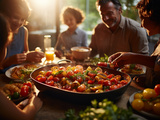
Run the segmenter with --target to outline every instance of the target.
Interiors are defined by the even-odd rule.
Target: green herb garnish
[[[67,118],[61,119],[59,120],[137,120],[137,118],[133,117],[132,114],[133,114],[131,110],[132,109],[127,110],[125,109],[119,108],[111,101],[107,101],[109,100],[105,99],[101,102],[97,102],[97,100],[95,100],[91,101],[92,106],[88,106],[85,110],[81,111],[80,111],[78,115],[75,114],[75,110],[71,109],[70,109],[65,113],[65,117]]]

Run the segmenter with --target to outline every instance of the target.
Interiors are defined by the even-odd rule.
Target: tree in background
[[[91,31],[101,20],[101,19],[95,5],[96,0],[66,0],[64,4],[67,5],[71,5],[78,8],[83,10],[86,16],[86,18],[83,24],[82,24],[83,29],[88,30],[86,31]],[[120,1],[122,4],[123,13],[122,13],[123,15],[132,19],[137,20],[138,16],[138,13],[136,8],[135,7],[136,3],[137,5],[138,0],[120,0]]]
[[[138,16],[138,12],[136,8],[135,7],[136,3],[137,5],[137,0],[120,0],[120,1],[122,5],[123,13],[122,14],[127,17],[132,19],[137,20]]]

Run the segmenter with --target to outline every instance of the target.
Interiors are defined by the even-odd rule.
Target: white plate
[[[153,118],[156,119],[160,119],[160,116],[150,113],[143,111],[138,111],[134,109],[134,110],[143,115],[147,117]],[[134,95],[139,92],[137,92],[133,93],[130,97],[129,100],[130,106],[131,104],[134,99]],[[140,94],[142,91],[139,91]]]
[[[21,82],[23,80],[19,79],[16,79],[12,77],[11,76],[12,70],[16,67],[21,67],[27,64],[23,64],[21,65],[17,65],[13,67],[12,67],[5,72],[5,74],[8,78],[12,79],[16,82]],[[36,66],[41,67],[41,65],[37,64],[35,64]]]
[[[12,67],[5,72],[5,75],[9,78],[14,80],[15,81],[20,82],[21,80],[20,79],[16,79],[12,77],[11,76],[12,70],[16,67],[22,67],[24,65],[17,65],[13,67]]]

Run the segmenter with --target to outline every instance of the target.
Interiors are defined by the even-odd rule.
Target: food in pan
[[[23,79],[29,75],[32,71],[38,68],[38,66],[33,64],[26,64],[21,66],[15,67],[13,68],[11,73],[11,77],[15,79]]]
[[[117,89],[129,83],[128,82],[128,81],[123,79],[121,75],[110,74],[106,71],[103,71],[100,67],[92,68],[90,66],[86,69],[84,69],[82,65],[71,66],[70,65],[66,67],[62,66],[53,66],[50,70],[46,71],[40,71],[39,74],[34,79],[45,84],[58,88],[72,91],[77,92],[89,92],[98,93],[112,90]]]
[[[138,111],[144,111],[150,113],[155,114],[160,116],[160,84],[158,84],[153,88],[155,89],[150,88],[146,88],[142,91],[134,94],[134,98],[131,104],[133,108],[134,109]]]

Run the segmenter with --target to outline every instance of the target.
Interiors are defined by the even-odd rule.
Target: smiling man
[[[96,5],[98,11],[100,15],[103,22],[103,23],[98,24],[93,30],[93,32],[91,40],[91,44],[89,46],[92,48],[91,57],[93,57],[98,54],[101,58],[105,54],[109,56],[117,52],[132,52],[144,54],[148,55],[149,54],[149,50],[147,36],[146,31],[142,28],[141,27],[139,23],[129,18],[122,16],[122,11],[121,2],[120,4],[119,0],[97,0]]]

